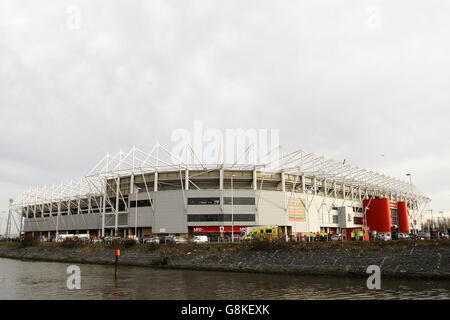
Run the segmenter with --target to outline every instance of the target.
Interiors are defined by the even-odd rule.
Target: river
[[[67,271],[69,263],[24,261],[0,258],[0,299],[152,299],[183,299],[195,300],[199,299],[218,300],[249,299],[264,300],[343,299],[450,299],[450,281],[404,280],[382,279],[380,290],[369,290],[366,286],[366,279],[350,278],[335,278],[312,276],[278,275],[243,273],[153,269],[140,267],[121,266],[119,270],[119,280],[114,280],[114,266],[79,264],[81,279],[81,289],[67,289],[68,276]]]

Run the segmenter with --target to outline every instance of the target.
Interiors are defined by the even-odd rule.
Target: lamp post
[[[311,234],[310,230],[309,211],[308,199],[309,189],[304,190],[306,191],[306,219],[307,227],[307,231],[308,239],[310,236],[310,232]]]
[[[140,189],[139,187],[135,187],[135,192],[136,196],[135,203],[136,204],[135,211],[135,229],[134,236],[135,234],[135,239],[137,239],[137,221],[138,213],[137,215],[138,209],[138,193]]]
[[[442,226],[444,234],[447,233],[448,230],[447,225],[447,213],[443,211],[442,212]]]
[[[309,188],[305,188],[306,198],[306,208],[305,206],[306,212],[307,231],[309,237],[311,227],[310,224],[310,216],[309,207],[312,202],[314,199],[314,195],[313,193],[313,198],[311,201],[311,203],[309,203],[309,192],[316,188],[314,187],[316,186],[310,186]],[[320,230],[320,216],[319,218],[319,232]]]
[[[410,181],[410,194],[411,194],[410,196],[412,197],[413,188],[412,181],[412,177],[411,173],[407,173],[406,176],[408,176]],[[413,232],[416,233],[415,226],[414,224],[413,227],[414,229]],[[422,217],[420,217],[420,220],[422,220]],[[414,213],[414,217],[416,216]],[[422,224],[422,221],[421,222]],[[410,224],[411,226],[411,223]]]
[[[11,227],[12,211],[13,199],[9,199],[9,206],[7,222],[6,229],[6,234],[5,234],[8,239],[10,236],[11,231]],[[20,233],[20,230],[19,231]]]
[[[296,214],[297,198],[295,190],[295,181],[293,186],[294,202],[294,225],[295,239],[296,243],[298,241],[297,236],[298,238],[297,229],[297,219]],[[290,216],[290,211],[288,208],[288,221]],[[300,177],[300,167],[298,167],[298,174]]]
[[[431,227],[433,224],[433,209],[429,209],[428,211],[430,212],[430,219],[426,219],[428,220],[428,230],[430,233],[431,236]]]
[[[366,227],[367,227],[367,220],[366,218],[367,214],[367,210],[368,210],[371,208],[368,206],[364,208],[363,211],[363,226]]]
[[[410,180],[411,192],[412,190],[412,180],[411,173],[407,173],[406,176],[408,176]]]
[[[310,187],[305,189],[306,193],[306,207],[305,205],[306,212],[306,216],[307,232],[308,240],[310,236],[310,221],[309,204],[309,192],[315,187],[313,186]]]
[[[232,237],[231,241],[234,242],[234,204],[233,183],[233,179],[235,176],[233,173],[231,176],[231,200],[232,224]]]

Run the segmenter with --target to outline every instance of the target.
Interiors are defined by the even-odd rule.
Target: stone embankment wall
[[[367,266],[376,265],[381,268],[382,277],[423,278],[450,279],[450,240],[435,241],[407,241],[388,244],[384,243],[361,243],[265,244],[226,244],[138,245],[127,247],[121,247],[120,265],[125,265],[151,267],[219,271],[252,272],[359,277],[367,277]],[[116,247],[109,245],[90,245],[67,247],[56,244],[45,244],[30,246],[1,243],[0,248],[0,257],[74,263],[114,264],[115,259],[113,252]]]

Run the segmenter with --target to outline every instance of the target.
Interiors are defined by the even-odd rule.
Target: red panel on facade
[[[391,232],[391,224],[390,203],[389,199],[385,198],[379,199],[367,199],[363,200],[363,209],[367,208],[366,213],[367,226],[372,230],[379,232]]]
[[[408,215],[407,206],[406,202],[405,202],[401,201],[403,202],[398,202],[398,216],[399,228],[399,232],[404,233],[409,233],[409,222]]]
[[[221,231],[221,227],[217,226],[200,226],[198,227],[193,227],[193,233],[220,233]],[[247,227],[243,226],[234,226],[234,233],[240,233],[246,231]],[[232,226],[225,226],[224,225],[222,233],[232,233]]]

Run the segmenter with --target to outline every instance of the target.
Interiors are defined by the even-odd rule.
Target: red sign
[[[193,233],[220,233],[221,231],[221,227],[217,226],[203,226],[201,227],[193,227]],[[247,226],[234,226],[234,233],[240,233],[246,231]],[[224,226],[223,229],[222,233],[232,233],[232,226]]]
[[[114,253],[115,256],[120,256],[120,250],[115,250]]]

